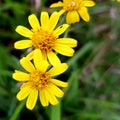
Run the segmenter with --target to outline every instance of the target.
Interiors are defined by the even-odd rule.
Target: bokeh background
[[[75,49],[76,52],[72,58],[60,56],[63,62],[67,62],[70,68],[64,74],[59,76],[61,80],[69,82],[69,88],[63,89],[66,95],[61,99],[61,103],[59,105],[60,109],[61,120],[120,120],[120,2],[109,0],[96,0],[96,6],[88,9],[91,17],[91,21],[87,23],[82,20],[78,23],[71,25],[70,29],[66,33],[67,37],[75,38],[78,42],[78,45]],[[15,28],[19,25],[22,25],[30,28],[30,25],[28,23],[28,16],[34,12],[39,18],[41,11],[48,11],[50,15],[54,10],[60,10],[58,9],[50,9],[49,7],[53,2],[57,2],[59,0],[0,0],[0,120],[58,120],[56,112],[58,108],[54,107],[54,111],[51,110],[51,106],[45,108],[41,106],[40,102],[38,101],[36,107],[31,111],[26,109],[25,102],[26,101],[20,102],[16,99],[16,95],[19,90],[21,84],[12,79],[12,74],[15,69],[22,69],[19,63],[19,59],[26,55],[27,50],[18,50],[14,49],[14,42],[23,38],[15,32]],[[55,118],[51,118],[51,114],[54,114]]]

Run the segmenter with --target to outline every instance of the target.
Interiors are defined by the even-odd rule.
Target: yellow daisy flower
[[[30,60],[29,60],[25,57],[23,57],[20,61],[20,63],[22,66],[27,72],[28,73],[17,70],[16,69],[14,74],[13,72],[13,77],[15,80],[23,82],[22,87],[21,85],[20,90],[17,95],[17,99],[21,101],[27,97],[26,107],[31,110],[33,109],[37,101],[38,95],[40,100],[42,106],[48,106],[50,102],[53,106],[54,105],[58,104],[58,101],[56,97],[63,97],[64,94],[62,90],[57,87],[67,87],[69,83],[65,82],[52,78],[55,76],[60,74],[64,72],[68,67],[66,63],[62,63],[53,67],[52,68],[48,70],[48,66],[49,66],[48,62],[42,59],[42,54],[40,50],[38,49],[34,51],[34,56],[33,63],[35,64],[32,64]],[[38,54],[39,52],[39,56]]]
[[[64,24],[60,26],[55,29],[56,26],[59,20],[60,15],[56,12],[55,12],[49,17],[48,13],[46,12],[41,12],[41,16],[40,18],[41,26],[36,16],[33,14],[28,17],[28,20],[32,28],[31,30],[27,29],[26,27],[22,26],[19,25],[16,29],[16,33],[17,32],[21,35],[26,37],[29,39],[17,41],[14,45],[16,49],[23,49],[31,47],[33,47],[33,51],[28,54],[27,57],[27,58],[31,59],[33,58],[33,54],[35,49],[40,49],[43,55],[46,60],[48,59],[51,64],[54,65],[59,64],[60,62],[59,58],[57,56],[54,52],[55,51],[63,55],[68,56],[73,56],[74,51],[73,48],[76,47],[77,43],[78,42],[74,39],[70,38],[58,38],[59,36],[60,35],[65,32],[65,31],[69,26],[68,24]]]
[[[51,8],[58,7],[62,7],[63,9],[59,11],[60,15],[61,15],[66,12],[67,12],[66,18],[66,22],[69,24],[78,22],[80,21],[80,17],[78,16],[82,16],[81,17],[84,21],[89,22],[90,20],[90,18],[87,7],[91,7],[95,5],[95,4],[96,3],[91,0],[63,0],[63,2],[59,1],[58,3],[54,3],[49,7]]]

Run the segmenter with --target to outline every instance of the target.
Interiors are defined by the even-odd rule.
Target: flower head
[[[51,8],[58,7],[62,7],[62,11],[61,9],[59,13],[61,14],[59,15],[61,15],[66,12],[67,12],[66,18],[66,22],[69,24],[79,22],[80,20],[80,17],[84,20],[85,21],[87,22],[90,21],[90,18],[87,7],[91,7],[95,5],[95,3],[91,0],[63,0],[63,2],[54,3],[50,6]],[[80,16],[79,18],[79,14]]]
[[[62,90],[59,88],[57,87],[67,87],[68,83],[55,79],[53,77],[60,74],[64,72],[68,67],[66,63],[62,63],[49,69],[48,68],[49,65],[47,61],[43,60],[42,57],[41,51],[37,49],[37,50],[34,51],[34,56],[33,63],[25,57],[23,57],[20,61],[20,63],[22,66],[27,72],[23,72],[18,70],[16,70],[14,74],[13,72],[13,77],[15,80],[23,82],[23,83],[18,94],[17,95],[17,99],[21,101],[27,97],[28,97],[27,100],[26,105],[28,109],[32,110],[34,107],[36,103],[38,96],[39,96],[40,101],[43,106],[48,106],[50,102],[53,106],[54,105],[58,104],[58,101],[56,97],[63,97],[64,94]],[[38,53],[39,51],[39,55],[37,55]]]
[[[15,42],[15,48],[18,49],[23,49],[31,47],[33,48],[33,51],[28,54],[27,57],[27,58],[31,59],[33,58],[34,50],[38,49],[41,51],[44,58],[45,59],[47,60],[47,58],[52,65],[56,65],[60,63],[60,61],[56,54],[53,52],[55,51],[63,55],[68,56],[72,56],[74,52],[73,48],[76,47],[77,43],[78,42],[74,39],[70,38],[59,38],[59,34],[60,36],[69,26],[68,24],[64,24],[55,29],[56,26],[58,22],[60,16],[59,15],[57,12],[55,12],[49,17],[48,13],[46,12],[41,12],[40,23],[39,22],[36,16],[33,14],[28,17],[29,22],[32,28],[31,30],[27,29],[26,27],[22,26],[19,25],[16,29],[16,33],[17,31],[19,34],[28,38],[27,40],[22,40]]]

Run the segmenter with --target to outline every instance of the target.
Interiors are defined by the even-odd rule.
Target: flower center
[[[71,0],[70,6],[73,7],[77,4],[76,3],[72,1]]]
[[[69,11],[78,10],[80,6],[81,0],[77,1],[73,0],[69,1],[65,1],[64,5],[64,9],[67,11]]]
[[[40,89],[46,87],[47,87],[48,83],[50,80],[50,76],[48,74],[44,73],[42,73],[36,70],[37,71],[32,72],[30,75],[30,80],[29,80],[32,84],[32,86],[39,90]]]
[[[56,37],[51,33],[47,31],[40,29],[34,32],[33,30],[33,35],[31,41],[32,39],[33,46],[34,48],[38,48],[42,51],[51,51],[55,43],[56,39]]]

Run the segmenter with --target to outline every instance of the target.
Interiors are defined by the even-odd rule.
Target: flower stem
[[[16,120],[22,110],[24,106],[26,101],[25,100],[19,103],[21,104],[18,105],[10,119],[11,120]]]
[[[55,105],[56,106],[51,106],[51,115],[50,118],[51,116],[50,120],[61,120],[61,102],[59,100],[59,104]]]

